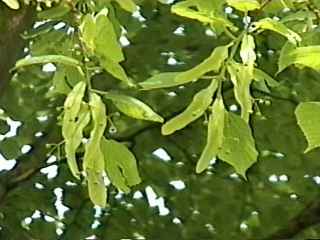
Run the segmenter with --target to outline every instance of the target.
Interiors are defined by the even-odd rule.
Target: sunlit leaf
[[[116,107],[123,113],[133,118],[144,120],[159,122],[163,122],[164,121],[162,117],[152,110],[149,106],[138,99],[137,99],[133,97],[114,93],[108,93],[104,95],[107,99],[111,100]]]
[[[224,26],[236,31],[237,27],[234,26],[232,22],[222,16],[215,15],[211,14],[208,14],[207,10],[205,11],[201,11],[202,9],[204,5],[203,4],[199,4],[198,1],[188,0],[186,1],[178,2],[172,6],[171,10],[173,13],[183,17],[196,20],[206,24],[212,24],[213,26],[216,24]],[[198,9],[199,11],[193,10],[196,6],[201,8]]]
[[[226,0],[228,4],[236,9],[241,11],[246,12],[258,9],[260,8],[260,4],[259,1],[255,0]]]
[[[211,161],[216,159],[218,153],[223,143],[224,138],[223,134],[224,134],[225,113],[225,109],[222,97],[218,97],[215,101],[212,107],[212,112],[209,118],[207,136],[207,142],[203,151],[197,163],[196,170],[197,173],[200,173],[206,169],[209,165]]]
[[[118,63],[124,60],[124,56],[122,52],[121,46],[119,42],[119,40],[116,34],[113,26],[107,15],[107,10],[106,12],[104,8],[97,16],[95,21],[96,23],[96,30],[94,42],[95,44],[95,50],[97,54],[105,57],[109,59],[113,62]]]
[[[234,167],[237,173],[246,178],[246,173],[247,169],[254,164],[257,160],[258,153],[255,147],[255,143],[249,125],[241,118],[237,115],[229,112],[229,113],[225,115],[224,136],[224,140],[221,148],[218,154],[219,159],[226,162]]]
[[[240,54],[243,64],[247,65],[248,66],[253,69],[256,58],[255,48],[255,44],[253,36],[248,34],[244,34],[242,41],[240,50]]]
[[[90,200],[96,205],[103,208],[106,206],[107,197],[106,188],[105,184],[104,184],[102,172],[98,172],[92,169],[87,169],[88,192],[89,194]]]
[[[106,117],[106,109],[104,104],[102,101],[100,96],[94,93],[90,93],[90,100],[89,104],[91,112],[93,123],[93,127],[90,133],[90,137],[88,142],[85,148],[85,153],[83,161],[83,168],[86,172],[87,169],[94,170],[98,172],[104,172],[104,159],[103,154],[100,147],[101,142],[106,126],[107,122]]]
[[[173,87],[182,84],[186,82],[177,82],[175,81],[176,75],[177,77],[179,73],[177,72],[163,72],[165,73],[160,73],[151,77],[145,81],[138,84],[145,90],[148,90],[162,88]]]
[[[207,73],[212,71],[217,72],[219,71],[223,63],[228,57],[228,50],[231,44],[227,44],[229,45],[220,46],[214,49],[210,56],[198,65],[191,69],[184,72],[173,72],[161,73],[154,76],[139,84],[143,89],[147,90],[160,88],[171,87],[191,82],[198,80],[202,76]]]
[[[229,47],[232,45],[230,44],[226,45],[217,47],[214,49],[209,57],[193,68],[187,71],[181,73],[175,77],[175,81],[178,82],[189,82],[194,81],[198,79],[205,74],[211,71],[215,72],[219,71],[223,63],[227,58],[229,54],[228,53]]]
[[[2,0],[2,2],[3,2],[10,8],[16,10],[20,8],[20,5],[18,0]]]
[[[304,151],[307,152],[311,150],[320,146],[320,102],[303,102],[305,103],[300,103],[296,109],[295,113],[296,115],[298,124],[302,130],[307,139],[308,143],[308,148]]]
[[[62,126],[62,134],[65,140],[65,149],[67,156],[67,161],[70,169],[73,175],[78,178],[80,174],[78,166],[76,161],[75,154],[76,150],[81,142],[82,130],[88,122],[90,118],[90,115],[88,116],[85,106],[81,103],[84,96],[86,85],[84,82],[79,82],[68,95],[65,101],[64,106],[64,114]],[[80,126],[78,125],[81,119]],[[81,106],[83,106],[81,112]]]
[[[87,47],[88,48],[92,51],[95,49],[95,41],[94,43],[96,32],[96,25],[94,17],[90,14],[86,14],[88,15],[85,15],[79,28],[81,32],[81,36],[83,41]]]
[[[296,44],[302,40],[300,36],[296,33],[290,29],[288,28],[282,23],[276,20],[274,20],[270,18],[265,18],[257,22],[252,23],[251,28],[252,31],[259,29],[264,30],[270,30],[278,33],[282,35],[288,39],[291,43]]]
[[[320,45],[314,46],[301,47],[295,48],[289,45],[286,45],[281,52],[279,60],[279,68],[278,73],[282,71],[289,66],[295,64],[301,65],[307,67],[309,67],[317,71],[320,71],[320,58],[319,60],[320,52]]]
[[[105,159],[105,166],[107,174],[112,184],[116,186],[120,191],[127,192],[131,191],[129,187],[140,183],[141,181],[138,171],[135,157],[128,148],[124,145],[116,141],[112,140],[108,140],[104,138],[101,143],[102,149]]]
[[[218,80],[214,79],[209,87],[202,90],[195,95],[192,101],[189,105],[183,112],[166,122],[162,127],[161,131],[163,135],[169,135],[173,133],[178,130],[182,129],[195,120],[202,116],[209,106],[211,104],[213,95],[215,92],[218,86]]]

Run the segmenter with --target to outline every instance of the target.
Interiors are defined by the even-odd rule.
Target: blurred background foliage
[[[54,74],[50,66],[34,66],[26,72],[14,74],[10,82],[6,81],[6,76],[1,74],[0,171],[0,239],[16,240],[35,239],[48,240],[99,239],[103,240],[134,239],[162,240],[167,239],[214,239],[219,240],[236,239],[320,239],[320,172],[319,149],[304,155],[306,142],[294,116],[294,110],[298,102],[320,100],[320,75],[312,70],[289,68],[275,78],[282,84],[270,92],[264,92],[258,87],[253,87],[252,92],[257,101],[251,123],[257,147],[260,153],[259,160],[248,172],[248,181],[243,181],[228,164],[217,161],[203,174],[197,175],[194,168],[205,143],[205,118],[200,119],[174,135],[163,137],[160,132],[159,124],[134,120],[117,113],[115,107],[108,103],[114,125],[107,134],[113,138],[127,143],[136,155],[143,182],[132,189],[130,194],[124,195],[109,187],[109,207],[102,209],[93,206],[82,183],[72,177],[64,159],[49,153],[62,139],[60,127],[56,119],[60,113],[64,98],[59,95],[52,97],[51,85]],[[137,82],[143,81],[157,72],[186,70],[197,64],[208,55],[214,47],[225,42],[224,36],[217,38],[213,32],[200,24],[171,14],[169,4],[160,4],[155,1],[139,1],[141,16],[133,16],[116,8],[116,14],[127,31],[127,40],[131,43],[124,47],[126,58],[124,66],[129,75]],[[34,28],[29,27],[29,21],[23,21],[18,33],[2,31],[0,51],[0,70],[9,72],[8,59],[5,50],[14,56],[50,54],[66,54],[75,43],[68,33],[72,26],[72,19],[67,19],[63,22],[53,20],[40,24],[32,13],[27,16],[20,12],[18,17],[28,17]],[[205,80],[179,87],[147,92],[143,91],[130,92],[121,88],[116,80],[106,73],[96,74],[93,84],[99,89],[119,89],[146,102],[167,119],[184,109],[192,99],[193,94],[208,84]],[[261,35],[258,45],[261,56],[258,60],[260,67],[270,74],[275,74],[280,49],[286,40],[269,32]],[[224,96],[228,108],[237,112],[232,92],[226,86]],[[0,22],[8,23],[10,14],[19,14],[9,11],[3,3],[0,7]],[[308,40],[315,45],[320,43],[320,29],[318,26]],[[268,8],[272,16],[279,13],[276,4]],[[21,34],[25,40],[21,46],[14,48],[14,41],[19,41]],[[13,23],[1,24],[8,30]],[[299,27],[299,22],[292,22],[292,28]]]

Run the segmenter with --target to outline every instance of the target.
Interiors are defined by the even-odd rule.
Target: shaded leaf
[[[122,8],[127,11],[132,13],[137,10],[137,6],[133,0],[116,0],[116,1],[121,7]]]
[[[59,19],[64,16],[68,13],[70,12],[71,8],[69,5],[63,2],[57,6],[51,7],[50,9],[41,11],[37,14],[38,18],[47,20],[48,19]]]
[[[79,66],[82,64],[77,60],[73,58],[61,55],[46,55],[44,56],[37,56],[21,59],[16,62],[15,69],[32,65],[37,64],[56,63],[65,64],[63,65]]]
[[[138,99],[137,99],[133,97],[114,93],[108,93],[104,95],[107,99],[111,100],[116,107],[123,113],[133,118],[144,120],[159,122],[163,122],[164,121],[162,117],[153,111],[149,106]]]
[[[288,28],[282,23],[278,21],[274,20],[270,18],[265,18],[257,22],[252,23],[252,25],[251,26],[253,31],[257,29],[266,30],[270,30],[278,33],[282,35],[288,39],[291,43],[296,44],[296,43],[301,41],[301,37],[296,33]]]

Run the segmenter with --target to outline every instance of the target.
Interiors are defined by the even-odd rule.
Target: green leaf
[[[240,56],[242,60],[243,64],[244,64],[251,67],[253,71],[254,64],[256,60],[255,45],[254,38],[253,36],[248,34],[244,34],[241,45],[240,52]]]
[[[319,60],[320,52],[320,45],[314,46],[301,47],[295,48],[291,45],[287,44],[288,45],[285,45],[280,54],[279,63],[279,68],[278,73],[282,71],[289,66],[295,64],[301,65],[312,68],[313,69],[317,71],[320,71],[320,58]]]
[[[105,159],[105,166],[107,174],[112,184],[116,186],[120,191],[127,193],[131,190],[129,187],[140,183],[141,181],[138,171],[135,157],[128,148],[124,145],[116,141],[112,140],[108,140],[104,138],[101,143],[102,149]]]
[[[89,196],[92,202],[97,205],[101,207],[105,207],[106,202],[107,198],[106,193],[106,189],[103,180],[103,174],[105,165],[104,161],[104,157],[103,153],[101,149],[101,141],[107,124],[106,117],[106,111],[105,106],[100,97],[100,96],[94,93],[90,93],[90,100],[89,104],[91,111],[93,123],[93,128],[90,133],[90,137],[88,143],[86,144],[84,157],[83,162],[83,168],[85,171],[87,176]]]
[[[293,21],[305,21],[310,18],[311,19],[316,19],[316,17],[314,13],[308,11],[300,10],[302,11],[295,12],[284,17],[281,20],[282,23],[285,23]]]
[[[221,16],[219,16],[212,14],[213,12],[208,13],[207,11],[201,11],[203,6],[205,6],[203,4],[199,4],[199,1],[189,0],[185,1],[179,2],[173,5],[171,9],[172,13],[176,14],[180,16],[196,20],[206,24],[216,25],[216,24],[224,26],[229,28],[235,31],[238,29],[234,26],[232,22],[231,22],[227,19]],[[197,7],[199,11],[194,10],[194,7]]]
[[[227,44],[229,45],[220,46],[215,48],[209,57],[202,62],[200,64],[189,70],[181,73],[175,77],[175,81],[178,82],[189,82],[198,80],[200,77],[207,73],[211,71],[216,72],[218,72],[229,55],[228,52],[229,47],[233,44]]]
[[[250,92],[250,86],[253,79],[253,75],[249,67],[236,63],[232,62],[227,68],[230,75],[231,80],[234,86],[234,91],[235,97],[238,103],[240,104],[241,108],[241,117],[247,122],[249,121],[249,117],[252,112],[252,100]]]
[[[229,45],[220,46],[214,49],[211,55],[206,59],[198,65],[191,69],[184,72],[173,72],[161,73],[154,76],[139,84],[144,90],[147,90],[161,88],[171,87],[191,82],[198,80],[201,76],[211,71],[218,72],[227,58],[228,56],[228,50],[231,44],[227,44]]]
[[[102,172],[95,172],[97,171],[91,169],[87,169],[88,192],[89,194],[90,200],[96,205],[103,208],[106,206],[107,196],[106,187],[104,183],[103,178]]]
[[[122,81],[129,86],[134,86],[134,85],[130,79],[128,77],[125,71],[120,64],[106,57],[101,57],[100,59],[100,63],[103,68],[113,76],[118,79]]]
[[[246,12],[258,9],[261,7],[259,2],[256,0],[226,0],[228,5],[229,5],[233,7],[238,10],[245,12]]]
[[[251,31],[258,30],[256,29],[266,30],[270,30],[278,33],[282,35],[288,39],[291,43],[296,44],[302,40],[300,36],[296,33],[288,28],[282,23],[278,21],[274,20],[270,18],[266,18],[254,23],[252,23],[251,28],[252,28]]]
[[[2,0],[2,2],[3,2],[10,8],[16,10],[20,8],[20,5],[18,0]]]
[[[95,41],[94,43],[96,32],[96,25],[94,17],[90,14],[86,14],[88,15],[85,15],[79,28],[81,32],[81,37],[83,42],[84,42],[88,49],[89,49],[92,51],[94,51],[95,47]]]
[[[124,56],[122,52],[121,46],[118,39],[113,26],[107,15],[107,9],[102,9],[96,18],[96,30],[94,42],[95,46],[95,50],[97,54],[105,57],[109,59],[113,62],[118,63],[124,60]]]
[[[116,0],[116,1],[120,6],[122,8],[127,11],[132,13],[137,10],[137,6],[133,0]]]
[[[75,156],[76,150],[81,143],[82,135],[82,130],[88,123],[90,119],[90,114],[89,117],[85,107],[82,103],[82,98],[84,97],[84,93],[87,85],[83,82],[79,82],[68,95],[65,101],[64,106],[64,114],[62,126],[62,134],[65,140],[65,150],[67,157],[67,162],[72,173],[78,179],[80,174],[76,160]]]
[[[311,150],[320,146],[320,102],[303,102],[305,103],[300,103],[296,109],[295,113],[296,115],[298,124],[302,130],[307,139],[308,143],[308,148],[304,151],[307,152]]]
[[[218,154],[219,159],[226,162],[234,167],[237,173],[246,178],[246,170],[253,164],[257,161],[258,152],[255,147],[254,139],[252,135],[251,130],[248,124],[241,118],[237,115],[229,112],[229,113],[225,115],[224,136],[224,140],[221,148]]]
[[[280,83],[275,80],[269,75],[263,71],[257,68],[255,68],[254,71],[254,79],[257,81],[264,81],[271,87],[278,87]]]
[[[86,145],[83,163],[83,168],[86,172],[89,169],[98,172],[104,172],[104,157],[100,146],[101,142],[106,126],[107,122],[106,117],[106,109],[104,104],[102,101],[100,96],[94,93],[90,93],[90,99],[89,106],[90,106],[93,123],[93,128],[90,133],[90,137],[88,142]]]
[[[114,93],[108,93],[104,95],[104,97],[112,101],[115,106],[123,113],[130,117],[138,119],[151,121],[158,122],[162,122],[164,121],[162,117],[156,113],[147,105],[141,101],[133,97]]]
[[[145,81],[138,84],[145,90],[148,90],[155,89],[172,87],[183,84],[184,83],[176,82],[175,80],[176,76],[180,73],[176,72],[163,72],[165,73],[160,73],[151,77]]]
[[[215,101],[212,107],[212,112],[209,118],[208,126],[207,141],[206,145],[197,163],[196,170],[197,173],[200,173],[206,169],[209,165],[212,160],[216,159],[218,153],[223,143],[224,137],[224,123],[225,113],[226,113],[222,97],[218,97]]]
[[[15,69],[32,65],[37,64],[56,63],[73,66],[80,66],[81,64],[79,61],[73,58],[61,55],[47,55],[43,56],[37,56],[21,59],[16,62]]]
[[[79,113],[77,117],[77,120],[72,123],[68,124],[68,128],[67,130],[65,125],[63,125],[63,131],[64,133],[69,132],[66,134],[64,134],[65,142],[65,149],[67,161],[68,164],[70,169],[74,176],[78,178],[80,173],[79,172],[78,165],[76,159],[76,152],[81,143],[81,142],[83,138],[83,131],[85,127],[89,124],[90,120],[90,113],[89,109],[87,105],[83,103]]]
[[[218,86],[218,80],[214,79],[211,84],[208,88],[202,90],[195,95],[192,101],[189,105],[183,112],[171,119],[162,126],[161,131],[163,135],[169,135],[173,133],[178,130],[182,129],[192,122],[194,121],[203,115],[209,106],[211,104],[213,95],[215,92]]]
[[[64,69],[60,68],[58,68],[54,75],[54,76],[52,80],[53,88],[54,86],[54,91],[57,93],[64,94],[68,94],[71,90],[71,89],[67,83],[66,80],[66,74]]]
[[[67,3],[63,3],[63,2],[57,6],[51,8],[47,10],[44,10],[38,13],[37,16],[38,18],[47,20],[50,19],[59,19],[64,16],[71,11],[71,7]]]

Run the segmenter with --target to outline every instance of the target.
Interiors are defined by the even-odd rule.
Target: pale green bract
[[[256,58],[254,37],[248,34],[244,34],[241,45],[240,52],[240,56],[242,60],[243,64],[248,65],[246,66],[250,67],[251,71],[253,71],[254,66],[256,59]]]
[[[217,73],[220,69],[222,65],[227,58],[229,54],[228,50],[232,44],[227,44],[229,45],[225,45],[217,47],[212,51],[211,55],[199,64],[193,68],[184,72],[181,73],[175,77],[175,81],[178,82],[189,82],[197,80],[202,76],[207,73],[211,71]]]
[[[114,93],[107,93],[103,96],[107,99],[111,100],[116,107],[123,113],[130,117],[138,119],[151,121],[158,122],[162,122],[164,121],[162,117],[152,110],[149,106],[138,99],[137,99],[133,97]]]
[[[212,98],[218,86],[218,80],[214,79],[210,85],[209,87],[200,91],[194,96],[192,101],[189,105],[183,112],[171,119],[162,126],[161,131],[163,135],[169,135],[173,133],[178,130],[182,129],[192,122],[194,121],[203,115],[211,103],[212,102]]]
[[[253,79],[253,75],[251,69],[247,66],[242,65],[234,62],[230,63],[227,68],[230,75],[231,80],[234,86],[234,91],[235,97],[238,103],[240,104],[241,108],[241,116],[247,123],[249,120],[250,115],[252,112],[252,98],[250,92],[250,86]]]
[[[260,4],[259,1],[255,0],[226,0],[227,4],[231,6],[238,10],[245,12],[246,12],[258,9],[260,8]]]
[[[67,157],[67,162],[70,169],[73,175],[77,178],[79,178],[80,174],[78,166],[76,161],[75,154],[77,149],[81,142],[82,138],[82,131],[84,127],[89,123],[90,117],[89,111],[85,104],[82,101],[86,87],[86,84],[83,82],[79,82],[68,95],[65,101],[64,106],[64,115],[62,123],[62,134],[64,138],[65,142],[65,150]]]
[[[320,146],[320,102],[304,102],[299,104],[295,111],[295,112],[297,119],[298,124],[302,130],[308,142],[308,146],[305,152],[311,151],[311,150]]]
[[[90,100],[89,104],[91,112],[93,123],[93,128],[90,133],[90,137],[88,142],[85,147],[85,152],[83,162],[83,168],[87,176],[89,195],[92,202],[97,205],[104,208],[107,200],[106,191],[103,179],[103,175],[105,166],[104,161],[104,157],[103,153],[101,149],[101,141],[107,124],[106,117],[106,111],[104,103],[102,101],[100,96],[94,93],[90,93]]]
[[[246,173],[247,169],[251,167],[257,160],[258,153],[255,147],[255,143],[249,125],[241,118],[237,115],[226,111],[224,129],[224,138],[223,143],[220,149],[218,154],[218,158],[227,163],[233,166],[237,173],[246,178]]]
[[[220,95],[215,101],[212,107],[212,112],[209,118],[207,136],[207,142],[203,151],[197,163],[196,170],[197,173],[200,173],[206,169],[209,165],[211,161],[216,159],[218,153],[223,143],[224,135],[223,136],[224,131],[225,115],[226,113],[222,97]]]
[[[191,82],[196,81],[205,74],[212,71],[216,73],[220,70],[224,62],[228,57],[229,53],[228,51],[232,43],[227,45],[219,46],[214,49],[209,57],[199,64],[191,69],[184,72],[171,72],[161,73],[154,76],[139,84],[145,90],[155,89],[162,88],[177,86],[183,84]]]
[[[141,181],[137,167],[135,156],[131,152],[126,146],[114,140],[108,140],[103,138],[101,143],[101,147],[104,155],[105,163],[105,169],[108,176],[112,184],[117,187],[121,191],[128,193],[130,190],[130,186],[136,185],[140,183]]]

